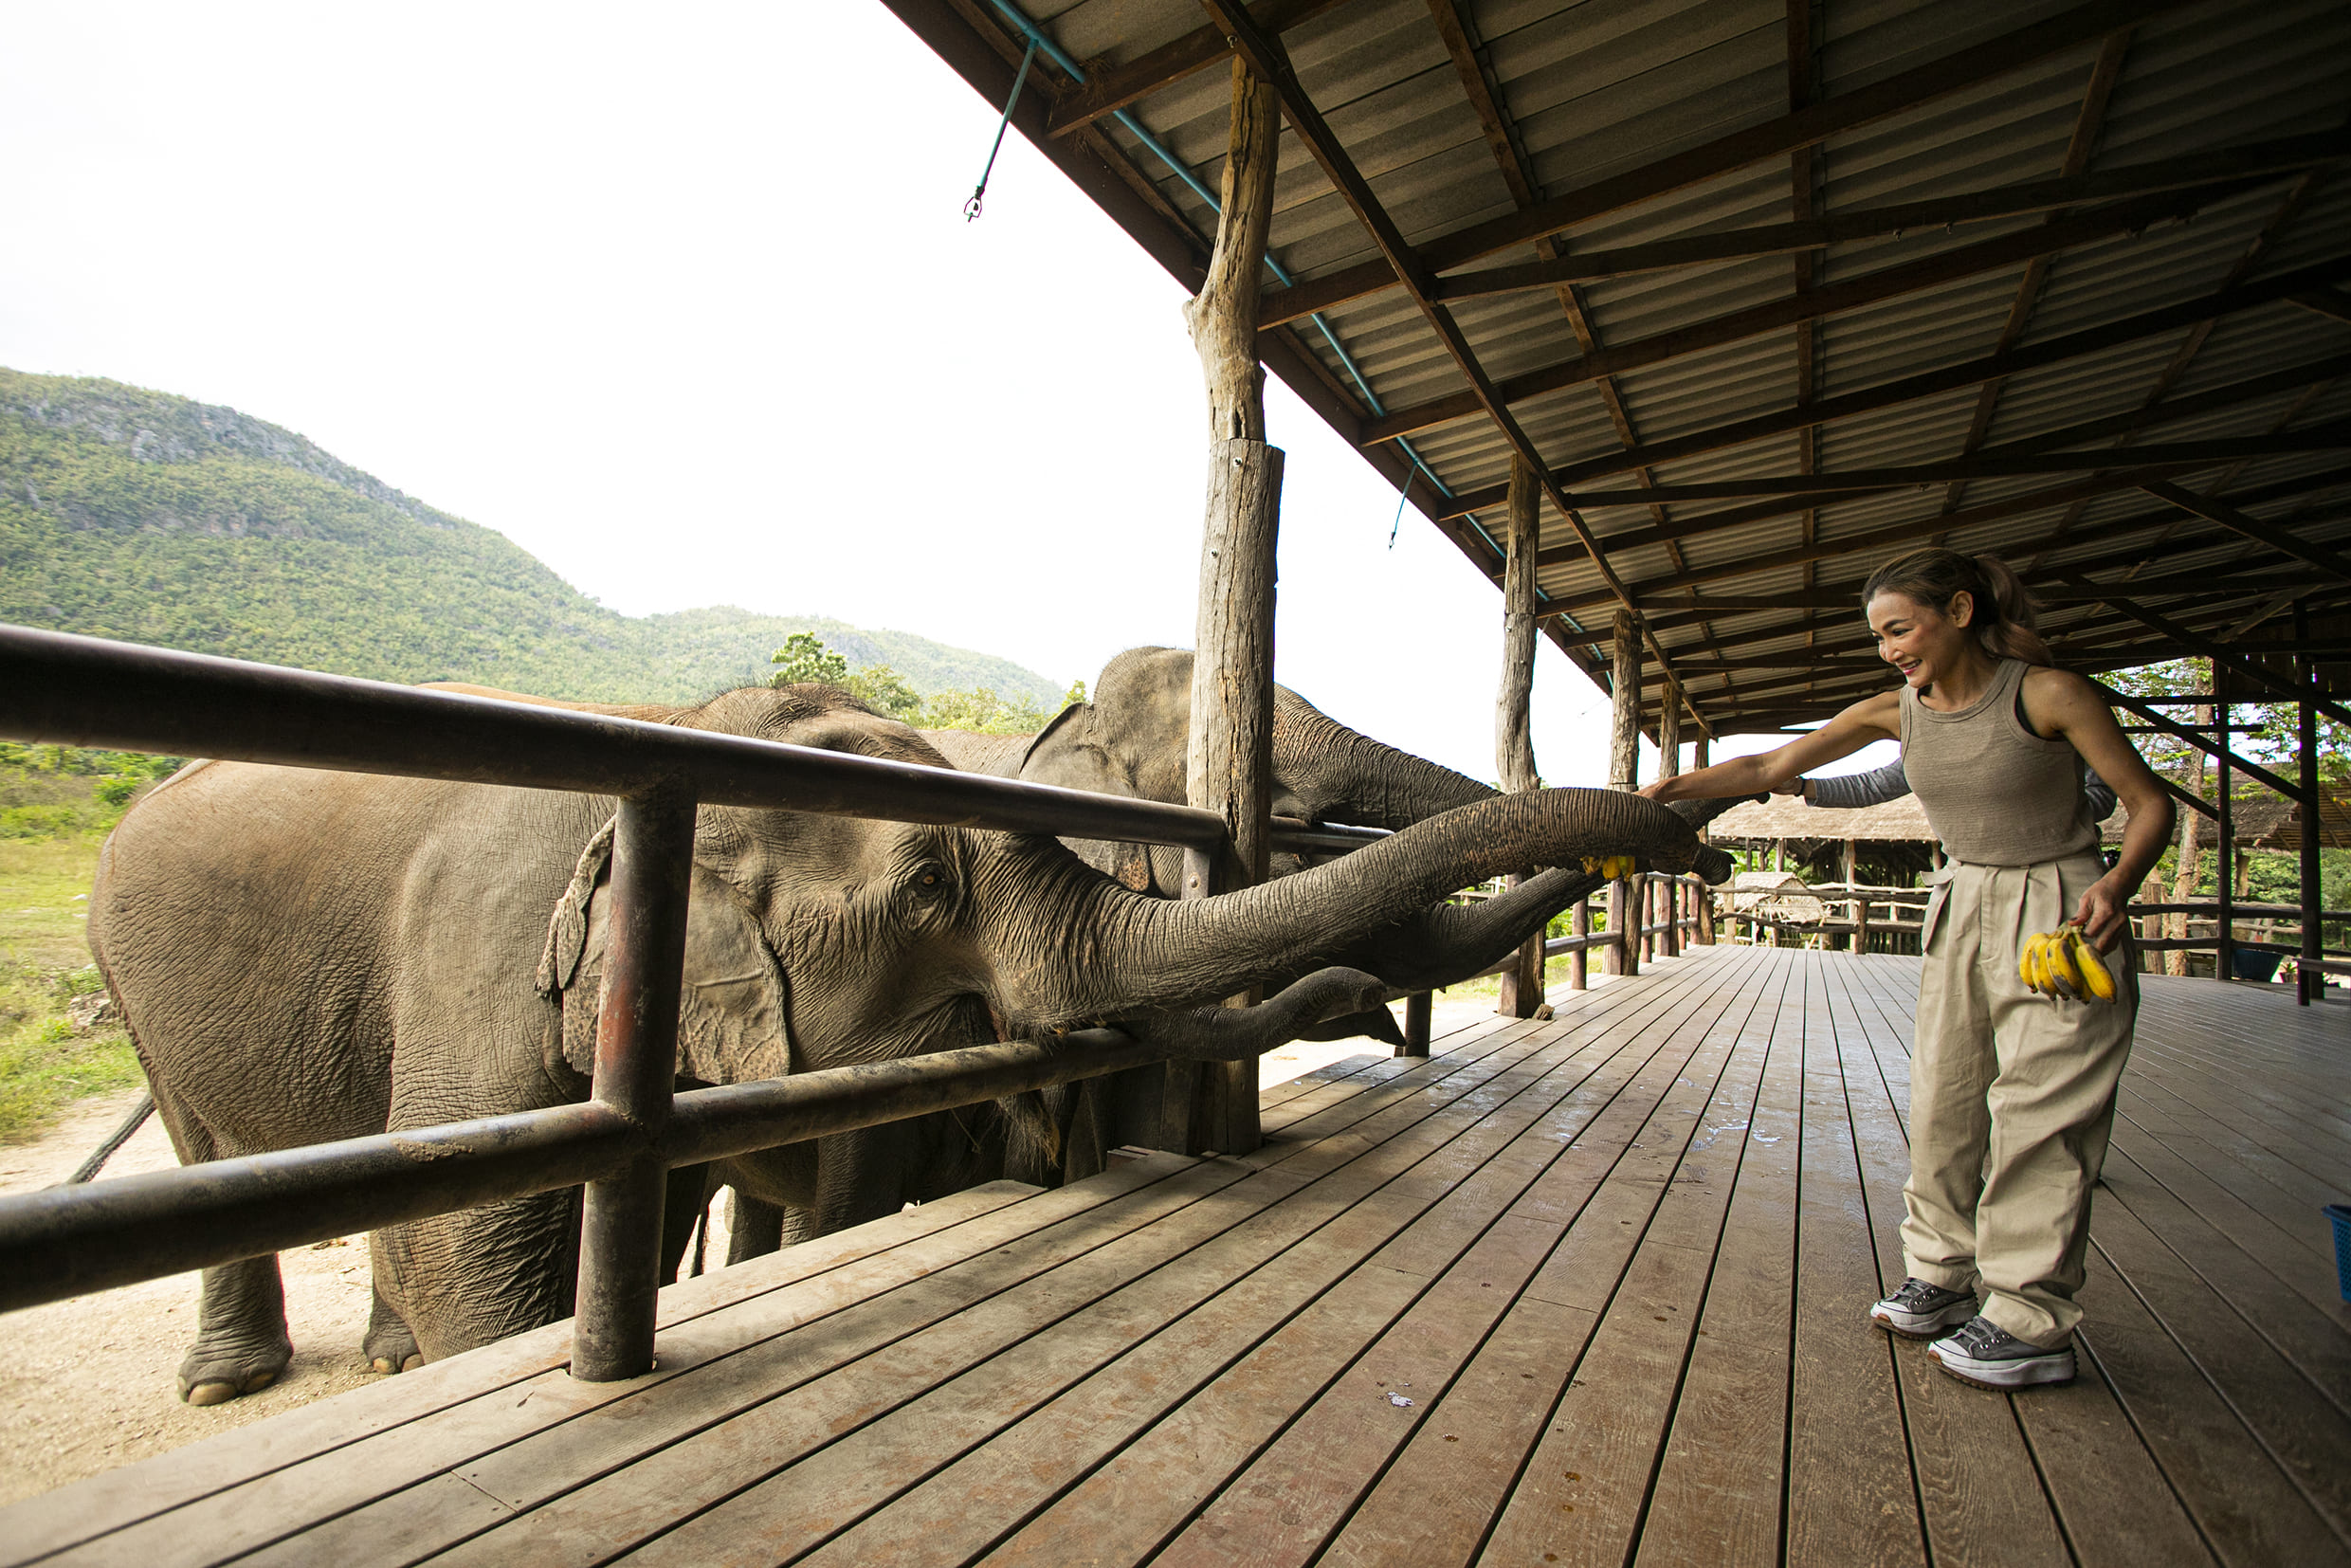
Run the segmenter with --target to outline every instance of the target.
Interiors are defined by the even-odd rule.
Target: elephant
[[[1194,656],[1190,649],[1145,647],[1123,651],[1104,665],[1088,702],[1071,704],[1033,737],[928,730],[919,732],[957,768],[1097,793],[1173,803],[1183,803]],[[1383,744],[1336,721],[1288,687],[1276,684],[1271,738],[1272,812],[1280,817],[1394,830],[1497,794],[1494,789],[1440,765]],[[1139,890],[1176,897],[1181,879],[1181,852],[1169,848],[1064,840],[1082,859]],[[1279,877],[1300,869],[1305,861],[1294,854],[1275,854],[1268,874]]]
[[[1683,815],[1634,794],[1559,789],[1485,800],[1445,812],[1335,862],[1213,898],[1176,902],[1134,891],[1047,836],[704,805],[697,816],[676,1073],[684,1085],[749,1081],[1107,1023],[1133,1030],[1168,1053],[1233,1059],[1279,1044],[1321,1017],[1361,1010],[1406,972],[1506,950],[1541,924],[1538,901],[1504,898],[1466,911],[1437,902],[1495,873],[1627,853],[1668,871],[1689,868],[1701,848]],[[576,1102],[588,1095],[615,801],[589,794],[200,760],[137,803],[104,844],[92,901],[90,942],[124,1016],[178,1158],[188,1163]],[[433,1360],[556,1319],[569,1310],[577,1194],[556,1192],[384,1228],[370,1237],[374,1300],[364,1350],[380,1371]],[[829,687],[738,689],[687,709],[600,709],[689,728],[944,767],[921,737]],[[178,1375],[183,1398],[210,1404],[266,1386],[290,1359],[275,1256],[205,1269],[197,1334]],[[828,1230],[896,1209],[900,1188],[891,1140],[819,1140],[727,1161],[724,1178]],[[1270,1000],[1242,1011],[1217,1003],[1254,988]]]

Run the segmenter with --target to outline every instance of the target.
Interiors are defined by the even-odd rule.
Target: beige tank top
[[[1939,712],[1924,706],[1907,684],[1900,690],[1904,773],[1948,854],[1961,862],[1990,866],[2022,866],[2061,859],[2096,848],[2100,835],[2082,784],[2080,758],[2069,741],[2041,738],[2026,724],[2019,712],[2021,683],[2030,666],[2020,660],[2002,660],[1990,688],[1963,711]]]

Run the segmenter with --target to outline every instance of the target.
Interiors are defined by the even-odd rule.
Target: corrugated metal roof
[[[1793,65],[1787,0],[1451,0],[1535,200],[1555,201],[1631,179],[1634,195],[1552,231],[1568,257],[2050,181],[2086,137],[2089,176],[2344,128],[2351,114],[2351,7],[2339,0],[2227,0],[2128,7],[2044,0],[1818,0],[1803,11],[1813,48]],[[1821,717],[1870,687],[1869,676],[1744,667],[1861,642],[1850,593],[1879,558],[1930,538],[2001,555],[2043,583],[2083,574],[2103,584],[2304,563],[2116,483],[2136,448],[2295,432],[2350,417],[2351,325],[2280,298],[1837,417],[1815,427],[1814,472],[1955,464],[2105,419],[2117,427],[2061,439],[2064,451],[2115,453],[2112,469],[1995,473],[1833,497],[1808,511],[1785,494],[1593,506],[1583,516],[1699,710],[1717,731]],[[2351,264],[2351,188],[2331,159],[2157,201],[2143,228],[2084,236],[2041,260],[1959,264],[1988,240],[2037,246],[2056,220],[2105,228],[2122,198],[1845,240],[1804,252],[1757,255],[1595,277],[1578,289],[1592,332],[1609,351],[1703,331],[1613,377],[1613,389],[1639,447],[1684,442],[1643,470],[1659,486],[1789,479],[1802,472],[1797,406],[1986,359],[2007,340],[2025,350],[2297,269]],[[1534,261],[1535,244],[1470,247],[1463,233],[1519,210],[1428,0],[1260,0],[1312,101],[1406,241],[1462,271]],[[1193,41],[1195,68],[1144,81],[1124,112],[1077,134],[1163,204],[1157,216],[1098,194],[1164,261],[1167,213],[1187,226],[1176,243],[1204,257],[1215,217],[1189,180],[1215,189],[1228,133],[1230,68],[1196,0],[1031,0],[1023,13],[1098,82]],[[1318,319],[1275,329],[1319,366],[1318,404],[1340,428],[1465,393],[1468,385],[1417,304],[1394,285],[1328,302]],[[2351,482],[2310,483],[2350,464],[2339,443],[2167,470],[2176,483],[2248,503],[2314,544],[2351,544]],[[1286,129],[1268,253],[1308,285],[1380,260],[1368,229]],[[1640,488],[1600,383],[1583,378],[1510,402],[1546,466],[1577,471],[1571,493]],[[1512,449],[1490,417],[1471,409],[1412,432],[1411,450],[1450,493],[1491,501],[1476,517],[1440,524],[1492,575]],[[1577,362],[1585,353],[1556,290],[1462,298],[1448,307],[1485,373],[1500,382]],[[1791,116],[1793,81],[1817,104],[1941,64],[1943,88],[1790,153],[1790,140],[1758,139],[1754,155],[1659,178],[1660,161]],[[1554,633],[1589,670],[1616,599],[1565,519],[1543,510],[1541,590],[1562,614]],[[1022,47],[1013,0],[886,0],[985,91],[957,26],[1007,62]],[[1804,269],[1814,291],[1924,264],[1948,277],[1813,320],[1740,332],[1733,317],[1791,302]],[[2094,660],[2171,651],[2166,638],[2092,599],[2046,606],[2044,627]],[[2147,593],[2146,606],[2200,629],[2222,624],[2251,602],[2214,592]],[[1040,67],[1041,92],[1056,104],[1078,89],[1068,72]],[[1409,465],[1392,443],[1366,452],[1396,479]],[[2019,29],[2069,27],[2063,47],[2036,47]],[[1710,434],[1747,419],[1777,426],[1736,442]],[[2102,53],[2114,64],[2102,106],[2091,100]],[[1813,384],[1799,387],[1799,340],[1808,342]],[[1188,179],[1157,157],[1144,135],[1183,163]],[[1021,128],[1048,146],[1037,108]],[[2141,429],[2118,427],[2160,401]]]

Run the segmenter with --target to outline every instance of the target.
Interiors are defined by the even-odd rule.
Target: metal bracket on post
[[[696,801],[683,790],[660,789],[622,801],[617,818],[611,873],[612,921],[605,966],[592,1095],[641,1129],[643,1152],[585,1190],[571,1375],[584,1381],[609,1383],[652,1371],[666,1169],[651,1148],[669,1118],[675,1077],[675,1055],[696,817]]]

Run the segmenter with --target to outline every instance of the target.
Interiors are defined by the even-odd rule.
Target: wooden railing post
[[[1495,745],[1499,783],[1505,793],[1524,793],[1540,788],[1531,738],[1531,690],[1537,633],[1537,562],[1539,552],[1538,476],[1523,457],[1513,459],[1507,492],[1507,524],[1505,545],[1504,659],[1496,707]],[[1538,932],[1520,949],[1515,965],[1500,977],[1497,1011],[1505,1017],[1531,1018],[1543,1001],[1545,932]],[[1515,886],[1521,879],[1513,872],[1507,884]]]
[[[2236,849],[2234,845],[2232,805],[2233,784],[2230,759],[2233,747],[2230,704],[2225,699],[2222,669],[2215,665],[2213,670],[2216,702],[2214,711],[2221,746],[2215,768],[2217,819],[2215,882],[2218,905],[2217,945],[2215,951],[2215,979],[2228,980],[2234,978],[2233,898]]]
[[[1641,647],[1637,626],[1631,611],[1619,609],[1614,617],[1611,676],[1612,707],[1610,762],[1610,788],[1628,791],[1637,789],[1641,699]],[[1633,884],[1621,878],[1609,884],[1608,920],[1611,943],[1604,957],[1604,972],[1610,975],[1637,975],[1642,954],[1639,928],[1644,922]]]
[[[1271,784],[1276,559],[1284,453],[1267,443],[1261,366],[1256,347],[1258,304],[1272,203],[1280,117],[1278,91],[1237,56],[1232,63],[1228,151],[1215,242],[1203,285],[1187,309],[1188,325],[1202,365],[1208,393],[1211,462],[1196,603],[1195,653],[1186,773],[1188,804],[1219,813],[1226,821],[1231,850],[1216,880],[1228,892],[1266,879]],[[1258,1145],[1258,1063],[1255,1058],[1203,1067],[1205,1124],[1192,1128],[1191,1140],[1228,1154],[1248,1153]]]
[[[620,803],[611,872],[611,925],[603,975],[592,1096],[656,1138],[668,1120],[676,1073],[676,1044],[696,818],[695,801],[683,791],[659,791]],[[571,1374],[583,1381],[605,1382],[638,1377],[651,1370],[667,1168],[648,1152],[585,1188]]]
[[[1431,1032],[1432,993],[1424,991],[1412,994],[1407,997],[1404,1029],[1405,1044],[1394,1053],[1400,1057],[1427,1057],[1430,1053]]]
[[[1588,949],[1579,945],[1570,956],[1569,982],[1571,990],[1580,992],[1588,989]],[[1579,900],[1573,905],[1571,917],[1571,934],[1577,939],[1588,939],[1591,934],[1591,914],[1590,900]]]

